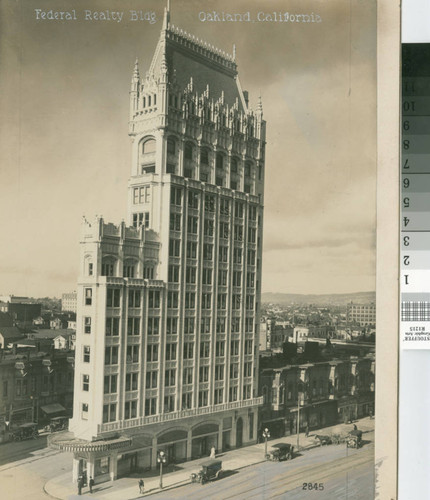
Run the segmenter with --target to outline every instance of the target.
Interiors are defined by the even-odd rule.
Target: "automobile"
[[[12,433],[12,439],[15,441],[20,441],[28,439],[37,439],[38,435],[37,423],[26,423],[21,425],[16,429]]]
[[[293,458],[294,446],[288,443],[278,443],[273,445],[269,451],[270,460],[275,461],[289,460]]]
[[[191,482],[198,482],[204,484],[214,479],[220,479],[223,473],[222,468],[222,461],[218,460],[209,460],[202,463],[200,471],[196,475],[196,473],[191,474]]]
[[[45,426],[45,431],[47,431],[52,433],[57,431],[66,430],[68,427],[68,417],[60,416],[61,417],[57,417],[51,418],[51,419],[49,424]]]
[[[353,429],[349,434],[347,440],[347,447],[354,448],[360,448],[362,445],[362,431],[357,429]]]

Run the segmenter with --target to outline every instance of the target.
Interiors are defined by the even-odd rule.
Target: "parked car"
[[[273,445],[269,451],[270,460],[275,461],[279,461],[292,459],[293,457],[294,446],[290,444],[286,443],[278,443]]]
[[[37,439],[38,435],[37,423],[27,423],[21,425],[16,429],[12,432],[12,439],[16,441],[20,441],[28,439]]]
[[[191,474],[191,482],[198,482],[204,484],[212,480],[221,478],[223,472],[222,469],[222,461],[218,460],[209,460],[202,463],[200,471],[196,475],[196,473]]]
[[[50,422],[49,424],[45,426],[45,430],[52,433],[57,431],[66,430],[68,427],[68,417],[61,416],[63,417],[57,417],[51,418]]]

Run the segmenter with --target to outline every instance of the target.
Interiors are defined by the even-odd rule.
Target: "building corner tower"
[[[116,226],[98,218],[93,222],[83,221],[79,283],[74,401],[74,415],[70,425],[75,438],[57,445],[62,449],[74,452],[74,480],[85,470],[98,481],[107,480],[137,470],[157,467],[157,452],[163,450],[171,463],[209,455],[212,446],[222,451],[257,442],[258,408],[263,399],[258,396],[258,353],[265,162],[265,122],[260,98],[256,110],[250,110],[247,92],[241,89],[235,58],[173,26],[166,9],[160,35],[150,67],[143,77],[136,60],[131,80],[129,132],[132,150],[131,175],[128,184],[127,221]]]

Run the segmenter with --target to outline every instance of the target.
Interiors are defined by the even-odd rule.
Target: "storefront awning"
[[[54,404],[44,405],[46,406],[41,406],[41,410],[48,415],[51,415],[59,413],[66,413],[66,410],[61,404],[57,403],[52,403]]]

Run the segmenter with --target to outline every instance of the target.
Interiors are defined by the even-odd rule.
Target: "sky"
[[[376,1],[363,0],[263,0],[171,0],[171,23],[231,54],[235,46],[241,88],[248,90],[252,108],[261,94],[267,130],[262,292],[307,293],[342,293],[375,290],[376,160]],[[126,216],[127,180],[131,170],[130,139],[127,134],[130,80],[136,56],[139,60],[141,76],[147,71],[161,30],[164,1],[157,0],[1,0],[0,11],[0,293],[31,296],[58,296],[77,287],[81,216],[91,219],[97,214],[117,224]],[[258,21],[276,13],[320,15],[321,23]],[[253,22],[203,21],[212,13],[249,13]],[[37,19],[36,9],[76,13],[77,21]],[[122,21],[96,21],[94,12],[124,11]],[[156,22],[130,21],[130,10],[155,13]],[[91,11],[92,20],[85,20],[85,10]]]

